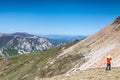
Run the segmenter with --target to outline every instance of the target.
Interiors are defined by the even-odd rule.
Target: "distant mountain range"
[[[45,50],[50,48],[53,47],[59,46],[65,44],[65,42],[55,40],[51,39],[48,39],[34,35],[26,33],[22,33],[19,32],[11,34],[0,33],[0,55],[5,56],[20,54],[28,53],[32,52]]]
[[[66,35],[40,35],[40,36],[51,39],[62,41],[67,42],[71,42],[75,40],[81,40],[87,37],[88,36],[78,36]]]

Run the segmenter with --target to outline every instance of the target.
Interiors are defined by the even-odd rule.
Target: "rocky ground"
[[[97,69],[92,69],[80,71],[78,71],[74,73],[70,74],[66,74],[62,75],[49,78],[46,78],[40,79],[37,77],[36,76],[35,80],[120,80],[120,68],[112,68],[112,70],[110,71],[106,71],[105,68],[95,68]]]

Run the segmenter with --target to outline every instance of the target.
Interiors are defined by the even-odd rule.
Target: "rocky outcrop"
[[[45,50],[50,48],[53,47],[58,46],[64,44],[64,42],[57,41],[53,41],[49,39],[44,38],[34,35],[33,35],[26,33],[16,33],[12,34],[0,34],[0,55],[8,55],[21,54],[28,53],[32,52]]]

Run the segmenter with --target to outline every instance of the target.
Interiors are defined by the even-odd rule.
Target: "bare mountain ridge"
[[[61,62],[66,59],[68,59],[69,61],[70,56],[78,56],[76,57],[72,57],[72,58],[68,64],[70,65],[65,66],[65,64],[61,65],[65,68],[68,66],[70,66],[71,67],[67,68],[66,72],[67,74],[78,71],[79,70],[85,70],[91,68],[105,67],[106,61],[106,57],[108,54],[112,56],[113,60],[112,61],[112,67],[120,67],[120,17],[119,17],[111,24],[110,24],[98,32],[90,36],[74,45],[67,49],[63,50],[63,52],[61,54],[57,55],[57,57],[47,63],[46,67],[43,69],[43,73],[46,69],[47,70],[49,71],[44,73],[47,75],[50,75],[50,72],[51,68],[50,67],[55,64],[59,61],[61,61]],[[73,58],[73,62],[72,60]],[[62,69],[61,70],[62,72]]]
[[[100,68],[104,70],[102,71],[105,71],[106,63],[106,58],[108,54],[112,56],[112,67],[120,67],[120,17],[117,17],[114,22],[110,24],[98,32],[92,35],[81,41],[80,41],[76,44],[66,49],[65,49],[53,59],[47,62],[46,66],[42,69],[41,69],[43,73],[42,76],[45,77],[54,76],[56,77],[44,79],[47,80],[56,80],[54,79],[62,80],[60,79],[68,80],[70,75],[72,79],[69,80],[74,80],[74,79],[78,80],[83,78],[80,78],[85,76],[81,76],[81,77],[77,79],[78,78],[71,75],[75,75],[76,77],[76,72],[75,74],[73,73],[78,71],[80,74],[78,75],[82,75],[81,70],[84,71],[88,70],[92,68],[93,71],[96,71],[95,68]],[[91,76],[89,76],[90,74],[85,73],[87,76],[92,77],[90,78],[84,78],[85,80],[87,79],[94,80],[95,77]],[[38,75],[35,79],[36,80],[41,80]],[[55,76],[58,75],[62,75],[60,74],[64,74],[64,78],[63,76],[57,77]],[[119,79],[118,74],[116,79],[115,75],[114,78],[115,80]],[[98,72],[97,70],[96,75],[99,75],[99,71]],[[116,72],[117,74],[116,70],[115,72],[111,72],[112,74]],[[100,74],[104,74],[106,73],[104,72]],[[107,73],[105,74],[110,75],[111,74]],[[102,77],[101,77],[97,79],[102,79]],[[113,79],[111,76],[110,79]],[[66,79],[66,75],[68,76]],[[92,71],[91,73],[93,73]]]
[[[87,38],[84,42],[88,44],[90,44],[91,50],[91,52],[87,54],[86,58],[90,59],[79,68],[82,70],[89,68],[104,67],[105,67],[105,61],[106,57],[108,54],[112,56],[113,60],[112,61],[112,66],[117,67],[119,67],[120,65],[119,61],[120,59],[119,60],[120,52],[120,17],[118,17],[114,22],[101,30],[95,34]]]
[[[98,32],[92,35],[83,41],[78,43],[77,45],[82,44],[87,45],[85,46],[89,46],[90,52],[88,53],[83,54],[85,55],[86,62],[81,65],[78,69],[83,70],[90,68],[103,67],[105,67],[105,59],[108,54],[112,56],[113,60],[112,61],[112,65],[115,67],[119,67],[120,65],[119,61],[120,59],[119,60],[120,52],[120,17],[119,17],[111,24],[109,24],[109,25]],[[78,45],[77,47],[79,47]]]

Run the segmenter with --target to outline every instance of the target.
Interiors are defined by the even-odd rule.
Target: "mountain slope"
[[[105,59],[108,54],[112,56],[113,60],[112,61],[112,65],[115,67],[120,67],[120,62],[119,64],[120,59],[119,55],[120,57],[120,17],[118,17],[114,22],[98,32],[90,36],[84,40],[80,42],[75,46],[73,48],[75,49],[69,49],[70,51],[66,53],[72,52],[71,51],[73,52],[76,48],[80,48],[82,46],[80,45],[85,46],[87,47],[88,45],[89,52],[85,52],[84,55],[85,57],[84,58],[86,62],[77,68],[77,69],[84,70],[89,68],[104,67],[105,67],[106,60]],[[81,53],[81,49],[80,49],[76,52],[79,54]]]
[[[91,68],[105,67],[106,61],[106,57],[108,54],[112,56],[113,60],[112,61],[112,67],[120,67],[120,62],[119,64],[120,58],[120,17],[118,17],[113,23],[104,28],[98,32],[90,36],[74,45],[67,49],[63,50],[63,52],[61,54],[57,55],[57,57],[50,61],[47,65],[43,70],[43,71],[45,75],[43,76],[52,76],[57,74],[58,75],[60,74],[54,73],[59,70],[62,73],[63,70],[63,73],[69,73],[76,72],[78,70],[85,70]],[[54,69],[54,72],[51,73],[51,70]],[[52,67],[55,65],[57,65],[57,67]],[[62,65],[62,67],[61,68],[60,61]],[[66,69],[64,72],[64,68]],[[59,64],[56,63],[60,62],[59,63]],[[46,71],[47,69],[47,73]]]
[[[37,52],[29,54],[25,54],[14,56],[4,57],[0,57],[0,80],[34,80],[37,76],[41,77],[45,76],[42,74],[44,73],[42,69],[44,69],[47,64],[54,58],[63,51],[63,49],[69,48],[71,46],[77,43],[79,41],[75,41],[75,42],[68,44],[66,44],[66,45],[54,48],[51,48],[47,50],[39,52]],[[57,72],[60,74],[61,74],[61,71]],[[53,65],[54,67],[56,66],[54,65]],[[53,70],[54,69],[50,70],[53,71]]]
[[[3,55],[1,56],[6,55],[4,56],[19,54],[29,53],[31,52],[40,51],[48,49],[52,47],[58,46],[64,44],[64,42],[52,40],[47,39],[39,37],[39,36],[32,35],[27,33],[14,33],[12,34],[1,34],[0,39],[0,55]]]
[[[115,67],[120,67],[120,62],[119,64],[120,57],[119,59],[120,53],[120,17],[118,17],[114,22],[106,27],[95,34],[86,39],[84,42],[88,44],[88,46],[89,44],[91,48],[91,52],[87,54],[86,58],[89,58],[89,60],[80,67],[81,70],[89,68],[100,67],[106,66],[105,65],[105,59],[108,54],[112,56],[113,60],[112,61],[112,65]]]

